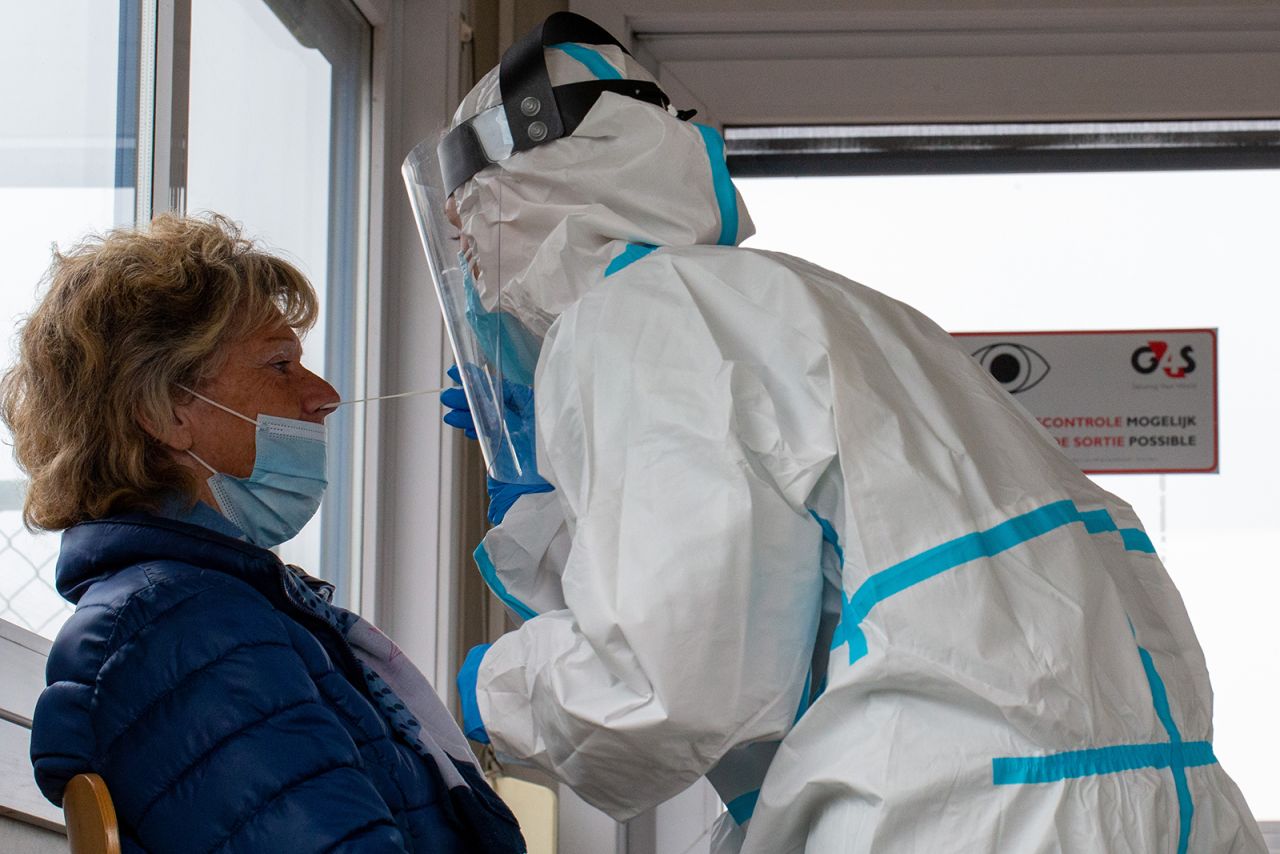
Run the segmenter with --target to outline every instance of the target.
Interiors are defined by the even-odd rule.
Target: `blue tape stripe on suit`
[[[998,758],[993,760],[993,777],[995,785],[1041,784],[1076,778],[1149,768],[1194,767],[1213,764],[1217,761],[1209,742],[1162,743],[1122,745],[1073,751],[1037,757]]]
[[[560,50],[583,65],[600,80],[615,80],[622,79],[622,76],[599,52],[575,43],[559,43],[550,47],[553,49]]]
[[[1080,522],[1091,535],[1119,531],[1126,549],[1154,554],[1154,548],[1146,534],[1137,529],[1120,529],[1106,510],[1080,511],[1071,500],[1062,500],[1016,517],[992,528],[963,536],[925,551],[867,578],[851,597],[845,598],[841,622],[833,639],[833,649],[844,643],[849,643],[849,660],[852,664],[867,653],[866,637],[859,625],[877,604],[904,590],[947,571],[981,558],[994,556],[1070,524]]]
[[[713,185],[719,211],[722,228],[717,242],[721,245],[735,246],[739,223],[736,194],[727,166],[724,141],[716,130],[708,126],[694,123],[701,134],[707,150],[713,179]]]
[[[625,249],[610,262],[605,271],[604,277],[607,278],[656,250],[657,246],[641,243],[629,243]]]
[[[1184,745],[1179,731],[1173,718],[1165,687],[1151,656],[1145,648],[1139,647],[1139,652],[1150,686],[1157,715],[1170,738],[1171,746],[1178,749],[1177,758],[1182,759],[1188,745]],[[1178,854],[1186,854],[1188,846],[1194,808],[1185,772],[1188,762],[1173,762],[1169,766],[1173,775],[1179,805],[1180,825]]]
[[[1169,769],[1173,777],[1179,810],[1179,833],[1178,854],[1187,854],[1194,812],[1194,805],[1186,775],[1186,768],[1216,764],[1217,760],[1209,742],[1183,742],[1173,717],[1164,684],[1149,652],[1145,648],[1137,647],[1151,689],[1155,711],[1170,738],[1170,742],[1135,745],[1122,745],[1073,751],[1040,757],[998,758],[993,760],[993,782],[997,785],[1050,783],[1070,778],[1122,772],[1144,768]]]
[[[1156,549],[1145,532],[1135,528],[1120,529],[1106,509],[1080,511],[1071,500],[1063,500],[1039,508],[984,531],[968,534],[926,551],[869,577],[845,602],[841,622],[837,628],[832,648],[848,642],[850,665],[867,653],[867,641],[860,625],[878,603],[921,582],[982,557],[991,557],[1078,521],[1090,535],[1119,533],[1125,550],[1154,554]],[[1185,769],[1216,763],[1210,742],[1184,743],[1172,715],[1164,683],[1147,649],[1138,649],[1151,690],[1156,713],[1171,740],[1167,743],[1119,745],[1065,752],[1042,757],[998,758],[993,760],[994,784],[1033,784],[1147,768],[1169,768],[1173,775],[1179,808],[1179,854],[1187,854],[1194,808]],[[834,543],[839,541],[829,524],[815,515],[823,529],[824,538]]]
[[[519,616],[525,620],[535,618],[538,614],[524,603],[508,592],[498,575],[495,567],[481,542],[472,555],[484,579],[492,591]]]
[[[749,821],[754,811],[760,794],[760,790],[755,790],[735,798],[726,804],[726,808],[736,823],[741,826]]]

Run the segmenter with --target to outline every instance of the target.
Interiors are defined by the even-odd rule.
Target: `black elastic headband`
[[[609,44],[628,52],[610,33],[583,16],[568,12],[556,12],[514,44],[502,57],[499,72],[499,83],[505,112],[512,136],[514,151],[520,152],[562,137],[568,133],[558,110],[545,61],[544,49],[551,45],[569,42],[600,45]]]
[[[602,93],[611,91],[668,109],[669,99],[656,84],[646,81],[621,79],[588,81],[552,87],[545,60],[545,47],[568,42],[598,45],[614,45],[630,56],[630,52],[608,32],[587,18],[570,12],[556,12],[514,44],[503,56],[499,68],[499,82],[503,108],[512,137],[512,153],[524,151],[571,134],[577,127]],[[491,163],[473,129],[467,122],[446,134],[438,148],[445,193],[450,194],[460,185]]]

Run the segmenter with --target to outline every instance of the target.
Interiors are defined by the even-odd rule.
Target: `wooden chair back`
[[[80,774],[72,778],[65,791],[63,807],[67,832],[71,854],[122,854],[116,815],[112,801],[104,780],[98,774]]]

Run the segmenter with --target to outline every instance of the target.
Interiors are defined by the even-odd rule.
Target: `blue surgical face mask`
[[[527,386],[532,386],[541,343],[514,315],[504,311],[487,311],[481,302],[469,262],[464,254],[459,253],[459,263],[463,272],[466,295],[466,317],[476,335],[476,340],[487,358],[496,366],[500,364],[505,379]]]
[[[182,386],[178,386],[200,399],[255,425],[255,462],[249,478],[236,477],[216,471],[192,451],[186,452],[212,473],[206,482],[224,516],[241,530],[252,543],[264,548],[270,548],[295,537],[317,511],[326,486],[326,427],[322,424],[260,414],[257,421]]]

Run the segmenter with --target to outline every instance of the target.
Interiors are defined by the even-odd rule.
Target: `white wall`
[[[8,854],[64,854],[67,850],[67,839],[63,834],[33,826],[24,822],[10,819],[0,816],[0,850]]]
[[[369,396],[442,385],[449,358],[438,307],[400,173],[401,162],[415,144],[442,127],[456,98],[460,3],[455,0],[359,0],[357,4],[374,26],[374,96],[370,215],[371,226],[369,336],[371,344],[366,384]],[[382,627],[429,676],[448,703],[451,694],[456,572],[461,545],[446,533],[457,529],[454,472],[458,457],[456,438],[442,431],[437,398],[422,395],[371,408],[366,425],[365,582],[360,606],[365,616]]]
[[[0,850],[9,854],[42,854],[66,850],[61,811],[47,802],[36,787],[29,759],[29,732],[36,698],[44,683],[44,664],[51,643],[46,639],[6,622],[0,622],[0,672],[5,675],[0,681]]]

